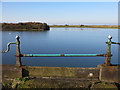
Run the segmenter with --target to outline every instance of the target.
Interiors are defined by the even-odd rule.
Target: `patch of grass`
[[[34,88],[34,86],[33,82],[34,84],[33,80],[29,80],[24,83],[25,84],[22,83],[17,86],[17,88]]]
[[[9,83],[2,83],[3,88],[12,88],[12,83],[11,82]]]
[[[106,82],[103,82],[100,84],[105,85],[106,85]]]
[[[24,83],[31,78],[27,77],[23,77],[25,78],[17,78],[15,79]]]

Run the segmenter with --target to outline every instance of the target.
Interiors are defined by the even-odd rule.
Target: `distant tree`
[[[81,24],[80,26],[82,27],[85,26]]]
[[[66,24],[65,24],[65,26],[70,26]]]

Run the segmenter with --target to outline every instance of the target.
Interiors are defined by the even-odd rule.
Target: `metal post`
[[[111,44],[112,44],[111,40],[112,38],[110,34],[108,37],[108,42],[106,42],[107,44],[107,50],[105,62],[104,64],[107,66],[110,66],[111,65],[110,61],[111,63]]]
[[[21,66],[22,64],[21,63],[21,59],[20,54],[21,56],[20,49],[20,41],[19,40],[20,38],[17,34],[16,39],[16,57],[17,61],[16,64],[17,66]]]

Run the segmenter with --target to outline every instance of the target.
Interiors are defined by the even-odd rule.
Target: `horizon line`
[[[109,24],[111,23],[107,24],[103,24],[99,23],[100,24],[96,23],[98,24],[93,23],[95,24],[90,24],[86,23],[82,24],[83,23],[78,24],[72,23],[73,24],[67,23],[63,23],[65,24],[60,23],[62,24],[58,23],[60,24],[56,23],[51,23],[53,24],[49,23],[46,23],[49,25],[119,25],[117,24]],[[37,24],[37,22],[41,23],[45,23],[47,22],[34,21],[23,21],[19,22],[0,22],[1,23],[23,23],[32,22],[36,22]]]

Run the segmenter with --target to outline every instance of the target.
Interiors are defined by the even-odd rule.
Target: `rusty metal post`
[[[17,66],[21,66],[21,59],[20,54],[21,56],[20,49],[20,41],[19,40],[20,38],[17,34],[16,36],[16,57],[17,61],[16,64]]]
[[[110,66],[111,64],[111,55],[112,57],[111,52],[111,44],[112,44],[111,40],[112,38],[110,34],[108,37],[108,42],[106,42],[107,44],[107,50],[105,62],[104,64],[107,66]]]

